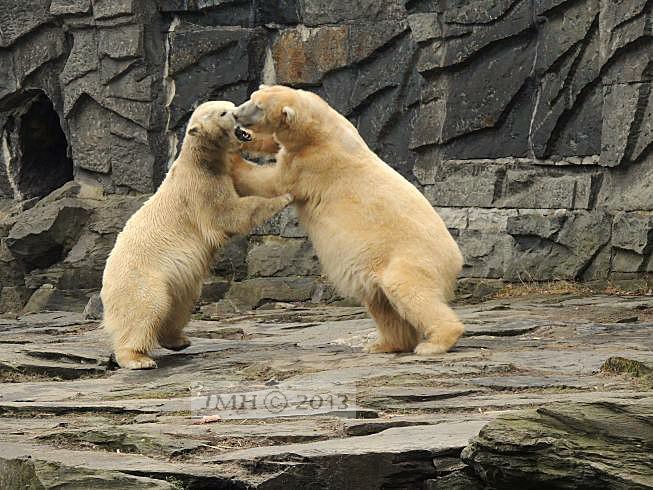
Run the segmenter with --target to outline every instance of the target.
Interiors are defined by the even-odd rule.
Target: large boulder
[[[269,302],[309,302],[321,283],[318,277],[296,277],[278,277],[256,278],[234,283],[227,293],[226,300],[232,303],[237,310],[246,310],[255,308]]]
[[[318,260],[309,241],[303,239],[269,236],[254,240],[249,249],[247,257],[248,275],[252,277],[291,276],[310,276],[319,275],[320,269]]]
[[[563,403],[503,416],[489,423],[462,453],[462,459],[474,468],[485,482],[495,488],[509,488],[532,489],[538,488],[579,489],[603,488],[631,490],[652,488],[653,484],[653,470],[651,466],[651,451],[653,447],[653,425],[651,421],[653,403],[649,397],[644,401],[625,404],[607,403]]]
[[[22,214],[19,220],[15,223],[6,239],[7,246],[13,255],[17,257],[30,269],[47,267],[63,259],[72,248],[91,213],[90,206],[80,200],[72,198],[65,198],[53,203],[45,202],[38,205]]]

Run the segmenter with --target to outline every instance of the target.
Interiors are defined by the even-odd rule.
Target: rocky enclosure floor
[[[367,354],[361,348],[375,336],[373,324],[361,307],[301,307],[288,305],[225,319],[193,321],[187,328],[194,344],[183,352],[155,351],[159,369],[147,371],[126,371],[113,366],[100,324],[73,313],[53,312],[0,320],[0,488],[387,488],[530,488],[652,488],[653,398],[651,367],[653,360],[653,297],[563,296],[493,301],[456,307],[468,329],[454,351],[439,357]]]

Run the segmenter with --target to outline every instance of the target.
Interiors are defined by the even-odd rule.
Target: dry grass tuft
[[[538,282],[533,281],[507,284],[501,289],[492,295],[490,299],[501,299],[516,298],[534,296],[548,296],[569,295],[588,296],[586,295],[598,294],[620,296],[653,296],[653,287],[647,278],[636,281],[618,281],[614,282],[610,281],[597,283],[583,283],[565,280]]]
[[[501,290],[492,295],[492,299],[503,299],[536,296],[569,295],[569,294],[580,295],[586,295],[595,294],[598,292],[586,285],[581,283],[566,281],[549,281],[545,282],[526,282],[510,284],[505,285]]]

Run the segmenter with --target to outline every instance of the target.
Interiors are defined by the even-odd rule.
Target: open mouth
[[[252,136],[250,132],[239,126],[237,126],[234,131],[236,138],[242,142],[247,142],[252,141]]]

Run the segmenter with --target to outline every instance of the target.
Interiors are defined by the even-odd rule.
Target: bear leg
[[[367,303],[369,312],[376,324],[379,334],[379,338],[373,344],[366,348],[366,351],[370,353],[383,353],[412,352],[418,344],[420,336],[416,330],[411,324],[401,317],[388,301],[383,292],[379,291],[372,300]]]
[[[434,316],[438,318],[438,324],[436,328],[432,329],[430,335],[426,334],[426,339],[418,344],[415,349],[415,353],[421,355],[429,355],[445,353],[455,345],[464,332],[464,327],[453,310],[444,301],[433,305],[432,309]],[[428,328],[424,330],[428,333]]]
[[[454,346],[464,331],[464,327],[453,310],[446,303],[443,298],[442,289],[438,287],[437,279],[412,266],[408,261],[402,261],[391,264],[383,273],[381,282],[384,293],[401,317],[405,319],[423,335],[424,339],[415,348],[415,353],[422,355],[429,355],[445,353]]]
[[[149,369],[157,367],[156,362],[147,355],[156,345],[164,319],[168,316],[172,302],[166,287],[158,282],[152,281],[140,287],[138,300],[134,300],[127,294],[104,296],[103,301],[105,305],[104,318],[104,326],[106,330],[112,337],[116,361],[121,367],[129,369]],[[126,285],[125,290],[136,290]]]
[[[161,347],[174,351],[180,351],[190,346],[192,341],[182,333],[183,328],[185,327],[190,319],[191,315],[190,307],[186,307],[186,305],[177,304],[171,308],[170,314],[159,332],[158,340]]]

